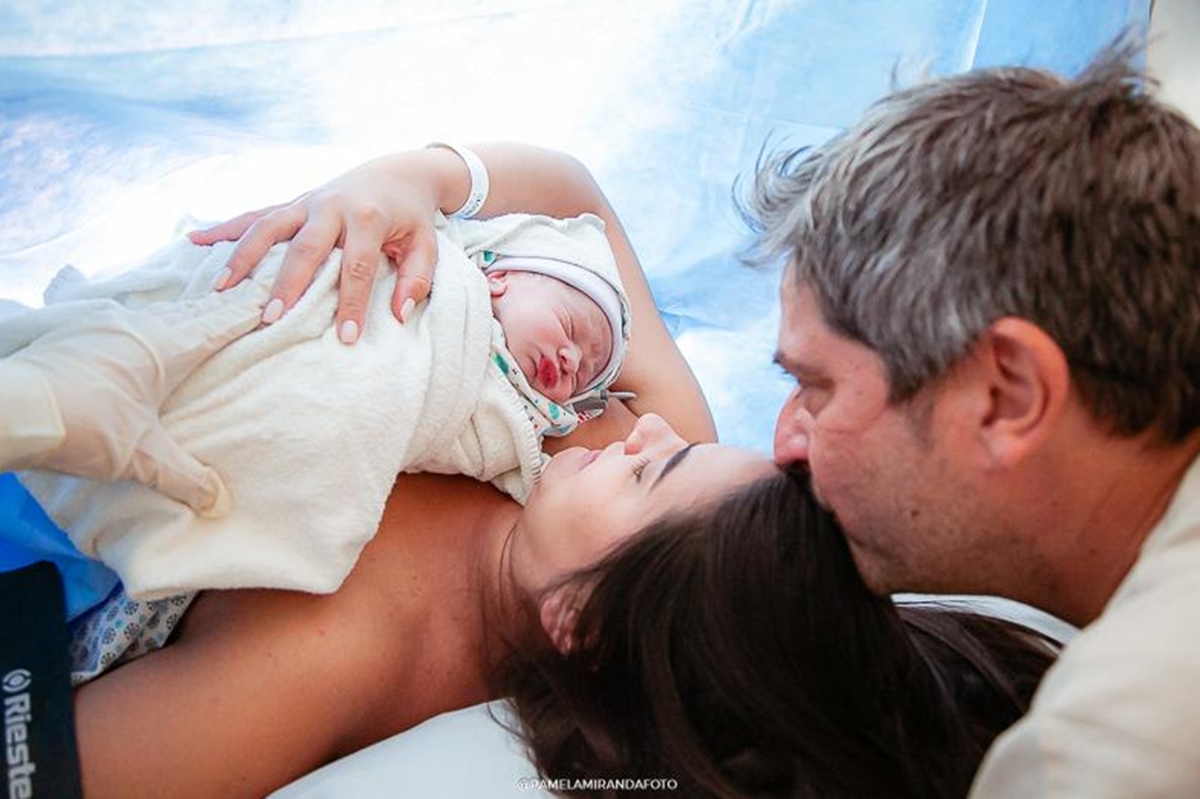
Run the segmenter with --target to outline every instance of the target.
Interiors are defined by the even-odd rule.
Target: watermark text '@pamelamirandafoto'
[[[678,781],[672,778],[544,778],[526,777],[518,779],[517,786],[521,791],[538,790],[551,792],[592,790],[639,791],[678,791]]]

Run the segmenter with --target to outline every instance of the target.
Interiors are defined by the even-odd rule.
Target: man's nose
[[[785,466],[808,460],[809,445],[812,416],[797,402],[789,401],[781,411],[777,420],[774,438],[774,459],[777,465]]]

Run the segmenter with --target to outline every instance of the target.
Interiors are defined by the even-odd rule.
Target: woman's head
[[[803,478],[777,472],[744,487],[716,505],[662,517],[597,565],[577,575],[570,584],[583,587],[565,658],[546,641],[515,659],[502,688],[513,697],[538,766],[547,777],[674,777],[689,796],[962,796],[990,740],[1021,715],[1052,653],[1034,634],[998,620],[933,608],[898,609],[865,589],[834,520],[816,504]]]
[[[749,482],[778,471],[769,458],[759,453],[712,444],[689,445],[660,417],[650,414],[641,417],[628,437],[601,450],[569,449],[553,457],[529,500],[508,544],[508,561],[516,585],[524,592],[538,592],[579,569],[592,565],[614,547],[661,516],[709,505]]]

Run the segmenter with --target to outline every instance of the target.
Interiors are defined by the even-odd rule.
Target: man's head
[[[818,491],[839,515],[867,580],[877,589],[964,589],[963,575],[1039,532],[1022,528],[994,488],[1022,470],[1028,488],[1031,463],[1045,468],[1051,441],[1061,449],[1067,427],[1117,439],[1144,435],[1166,445],[1181,442],[1200,424],[1200,131],[1147,96],[1116,50],[1072,82],[1028,69],[991,70],[947,78],[897,93],[872,107],[861,122],[803,160],[796,154],[771,164],[759,176],[755,206],[766,252],[787,254],[779,358],[800,383],[780,416],[776,437],[777,461],[808,461]],[[1053,484],[1026,498],[1030,506],[1053,504]]]

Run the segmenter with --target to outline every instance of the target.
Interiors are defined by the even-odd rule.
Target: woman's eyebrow
[[[649,490],[653,490],[663,479],[666,475],[682,462],[682,461],[697,444],[691,443],[668,459],[651,485]]]

